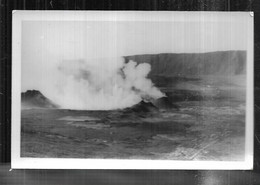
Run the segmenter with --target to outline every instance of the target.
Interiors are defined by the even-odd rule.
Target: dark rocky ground
[[[106,111],[85,111],[54,109],[26,109],[22,110],[21,145],[21,157],[78,158],[111,158],[134,159],[161,159],[184,160],[243,160],[244,155],[245,131],[245,103],[237,101],[217,101],[187,101],[179,102],[180,109],[175,108],[160,110],[152,109],[142,112],[128,109],[124,110]]]
[[[133,60],[139,63],[151,63],[151,71],[147,77],[167,96],[159,100],[148,102],[143,102],[123,110],[99,111],[84,111],[57,109],[50,109],[50,99],[46,104],[42,94],[37,93],[22,101],[23,108],[22,112],[21,141],[21,157],[53,157],[76,158],[113,158],[136,159],[161,159],[184,160],[243,160],[245,155],[245,112],[246,76],[245,65],[246,51],[221,51],[202,54],[173,54],[139,55],[126,57],[126,61]]]

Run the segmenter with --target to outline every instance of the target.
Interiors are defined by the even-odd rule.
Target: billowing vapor
[[[78,60],[74,61],[70,60],[61,62],[58,67],[58,71],[60,78],[56,86],[54,96],[52,97],[54,102],[58,104],[63,108],[69,109],[92,110],[105,110],[126,108],[135,104],[143,100],[148,100],[155,99],[165,96],[159,89],[155,87],[151,80],[147,78],[151,68],[150,64],[145,63],[139,64],[133,61],[126,63],[122,57],[117,59],[106,59],[84,60]]]

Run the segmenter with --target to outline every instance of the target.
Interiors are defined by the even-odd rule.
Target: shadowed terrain
[[[31,108],[58,108],[59,106],[55,104],[50,100],[43,95],[40,91],[36,90],[29,90],[27,91],[22,93],[21,96],[21,103],[22,109]]]
[[[134,159],[161,159],[184,160],[244,160],[245,128],[245,79],[246,53],[242,51],[226,51],[201,54],[166,54],[126,56],[126,62],[133,60],[139,63],[151,63],[151,70],[148,76],[152,81],[166,96],[148,101],[144,100],[133,106],[123,109],[103,111],[56,109],[57,106],[37,91],[36,95],[30,91],[23,94],[22,103],[33,105],[22,110],[21,157],[50,157],[73,158],[111,158]]]

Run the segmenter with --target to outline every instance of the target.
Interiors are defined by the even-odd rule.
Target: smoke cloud
[[[58,66],[59,79],[57,84],[55,86],[55,91],[52,97],[52,100],[63,108],[69,109],[88,110],[103,110],[120,109],[132,106],[142,100],[147,100],[155,99],[165,96],[159,89],[155,87],[151,80],[147,78],[151,68],[150,64],[145,63],[139,64],[133,61],[126,63],[123,58],[118,58],[116,59],[105,59],[83,60],[63,60]]]

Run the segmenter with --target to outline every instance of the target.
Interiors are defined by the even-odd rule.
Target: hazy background
[[[134,77],[130,84],[113,88],[98,89],[106,84],[125,84],[126,82],[119,78],[117,73],[118,69],[125,67],[122,60],[119,57],[131,55],[144,54],[171,53],[195,53],[215,51],[236,50],[247,50],[247,31],[246,22],[195,22],[113,22],[107,21],[103,22],[55,21],[24,21],[22,24],[22,92],[31,89],[35,89],[39,90],[50,99],[55,100],[58,104],[66,102],[66,108],[93,108],[98,100],[106,105],[105,100],[120,103],[130,92]],[[144,80],[149,70],[149,66],[139,68],[144,69],[139,76],[142,78],[141,82],[145,84],[148,93],[150,88],[154,85]],[[127,106],[135,103],[128,103],[134,101],[136,104],[141,98],[133,95],[132,99],[128,100]],[[75,104],[80,104],[87,96],[88,98],[82,102],[88,102],[87,106],[74,107]],[[92,80],[99,83],[92,86],[90,82],[87,74],[91,74]],[[133,71],[130,73],[137,73],[138,69],[132,67]],[[123,98],[115,100],[114,96],[120,96]],[[68,77],[70,74],[76,81]],[[94,107],[94,109],[100,109],[100,107]],[[115,104],[111,107],[118,107]],[[143,86],[138,83],[137,86]],[[105,74],[109,74],[108,78]],[[89,101],[93,101],[92,105]]]

